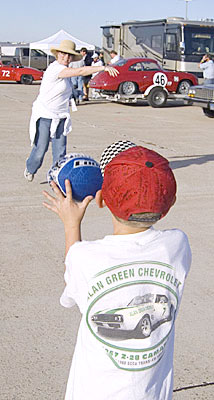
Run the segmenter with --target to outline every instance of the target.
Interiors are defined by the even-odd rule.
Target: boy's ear
[[[102,197],[102,190],[98,190],[96,193],[95,199],[96,203],[100,209],[101,208],[102,208],[106,206],[105,202]]]

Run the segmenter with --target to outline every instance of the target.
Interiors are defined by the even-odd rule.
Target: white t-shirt
[[[205,79],[214,79],[214,62],[211,60],[205,62],[200,64],[200,68],[203,70],[203,74]]]
[[[120,56],[119,55],[115,55],[110,61],[111,64],[113,64],[120,60]]]
[[[67,67],[57,62],[59,61],[55,61],[49,65],[43,76],[38,97],[33,104],[29,130],[31,142],[33,144],[35,139],[36,131],[36,123],[38,119],[42,117],[45,118],[52,119],[51,128],[51,137],[54,137],[57,127],[61,119],[66,118],[64,126],[64,130],[63,134],[66,135],[71,132],[72,128],[69,105],[69,101],[72,91],[72,86],[70,78],[59,78],[59,73]]]
[[[61,304],[66,307],[71,307],[76,303],[80,309],[82,317],[68,382],[65,400],[143,400],[171,400],[173,388],[173,360],[174,338],[174,322],[180,303],[186,276],[189,270],[191,261],[191,253],[187,237],[181,230],[171,230],[161,231],[151,228],[144,232],[130,235],[110,235],[101,240],[89,242],[85,241],[75,243],[70,249],[66,257],[65,288],[60,300]]]
[[[93,60],[91,65],[94,66],[103,66],[103,64],[101,60],[99,60],[97,61],[96,62],[94,61]],[[93,78],[100,72],[96,72],[92,74],[92,78]]]
[[[71,94],[72,88],[71,82],[70,78],[58,78],[60,72],[67,67],[63,65],[58,63],[58,61],[54,61],[54,62],[50,64],[45,72],[42,80],[39,94],[37,98],[37,101],[42,103],[46,107],[48,111],[57,115],[57,117],[60,113],[64,113],[69,111],[69,99]]]

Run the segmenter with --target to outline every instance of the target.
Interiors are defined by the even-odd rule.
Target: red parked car
[[[43,71],[38,70],[33,68],[20,66],[19,64],[14,64],[4,65],[0,60],[0,81],[15,81],[22,84],[28,84],[26,85],[32,84],[33,81],[37,81],[42,79],[43,75]]]
[[[190,86],[199,84],[196,76],[190,73],[184,72],[167,71],[161,68],[159,64],[155,60],[147,58],[131,58],[129,59],[122,59],[113,65],[120,73],[116,77],[112,77],[106,72],[102,72],[98,74],[92,79],[90,81],[90,87],[99,90],[100,95],[102,96],[118,100],[123,97],[134,97],[148,100],[149,104],[153,107],[160,107],[165,104],[169,93],[187,94]]]

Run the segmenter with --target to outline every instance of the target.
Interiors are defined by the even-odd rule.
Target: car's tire
[[[151,334],[152,329],[151,324],[150,318],[149,315],[144,315],[140,321],[137,327],[137,329],[138,337],[145,338],[149,337]]]
[[[204,115],[210,118],[214,118],[214,111],[212,110],[207,109],[209,108],[203,108],[203,111]]]
[[[186,95],[188,94],[188,89],[189,91],[190,86],[192,86],[192,85],[191,81],[187,80],[184,80],[180,82],[177,89],[177,93],[179,94]]]
[[[23,84],[28,85],[32,84],[33,80],[33,76],[32,75],[24,74],[22,76],[21,74],[20,83]]]
[[[147,98],[149,105],[155,108],[163,107],[165,104],[167,100],[167,92],[163,89],[160,87],[156,87],[158,88],[153,88],[148,95]]]
[[[119,87],[119,94],[128,95],[126,96],[134,94],[137,92],[137,86],[135,82],[130,81],[126,81],[122,83],[121,83]]]

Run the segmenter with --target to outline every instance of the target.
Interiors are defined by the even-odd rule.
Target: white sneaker
[[[29,182],[32,182],[34,178],[34,174],[31,174],[27,169],[27,167],[24,171],[24,175],[25,179]]]

